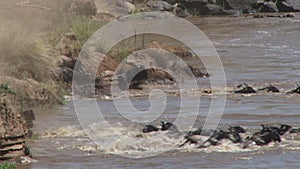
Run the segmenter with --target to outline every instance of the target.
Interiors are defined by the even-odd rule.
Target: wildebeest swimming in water
[[[179,131],[176,126],[176,125],[173,124],[173,123],[165,121],[161,121],[161,131],[166,131],[167,130],[175,132],[179,132]]]
[[[155,126],[151,125],[145,125],[143,129],[142,130],[143,133],[148,133],[156,131],[159,131],[159,128]]]
[[[286,93],[288,94],[292,94],[297,93],[295,94],[300,94],[300,86],[298,84],[297,87],[294,89]]]
[[[220,141],[224,139],[228,139],[233,143],[239,143],[243,142],[242,138],[240,135],[240,133],[245,133],[246,131],[245,129],[239,126],[233,126],[235,127],[230,126],[228,129],[229,130],[221,130],[223,129],[214,130],[207,140],[202,143],[201,144],[199,147],[202,148],[207,147],[211,145],[218,145]],[[200,127],[200,129],[193,131],[188,132],[188,133],[185,137],[186,141],[180,145],[179,144],[180,147],[185,145],[189,143],[190,144],[200,144],[200,139],[199,137],[205,135],[209,132],[211,132],[212,131],[205,131],[203,132],[202,130]],[[205,133],[203,135],[202,132]]]
[[[271,84],[268,85],[270,86],[268,86],[257,90],[260,91],[264,91],[268,92],[279,93],[280,92],[278,88],[277,88]]]
[[[235,93],[240,93],[245,94],[256,93],[256,90],[252,87],[245,83],[243,84],[241,84],[237,86],[238,89],[233,92]]]
[[[242,148],[247,148],[254,143],[255,145],[262,146],[267,145],[272,142],[281,142],[281,136],[288,132],[291,133],[300,133],[300,128],[293,128],[287,124],[265,125],[261,124],[262,128],[258,131],[253,133],[245,138],[245,134],[247,133],[247,130],[240,126],[230,126],[227,129],[205,130],[203,128],[199,128],[195,130],[187,132],[184,137],[185,141],[178,146],[180,147],[184,146],[188,144],[193,144],[198,146],[198,148],[206,148],[210,146],[215,146],[220,145],[222,140],[228,140],[235,144],[240,143]],[[161,131],[176,131],[176,133],[183,134],[179,132],[177,128],[173,123],[165,121],[161,121],[161,126],[145,125],[141,132],[146,133]],[[206,139],[204,142],[204,137]]]
[[[295,133],[300,133],[300,128],[294,128],[296,129],[291,129],[289,133],[292,133],[290,134]]]
[[[242,128],[244,127],[238,126],[230,126],[228,129],[228,130],[239,134],[242,133],[246,133],[247,132],[246,129]]]
[[[152,125],[145,125],[143,129],[142,130],[143,133],[147,133],[159,131],[165,131],[167,130],[175,132],[179,132],[176,126],[176,125],[173,124],[173,123],[165,121],[161,121],[161,126],[157,127]]]
[[[243,129],[240,131],[244,131],[246,130],[241,128],[243,127],[237,126],[235,127],[231,127],[231,129],[225,130],[219,129],[214,131],[212,135],[198,147],[201,148],[205,148],[211,145],[215,146],[219,144],[221,140],[226,139],[230,140],[233,143],[242,143],[243,141],[242,137],[240,136],[240,132],[238,130],[234,130],[234,128],[241,129]]]
[[[247,148],[250,144],[254,142],[255,144],[260,146],[267,145],[272,142],[281,142],[281,136],[285,134],[287,131],[291,129],[291,126],[284,124],[280,124],[280,126],[275,126],[269,125],[271,126],[261,125],[262,129],[259,131],[252,134],[252,136],[248,136],[243,146],[243,148]]]
[[[180,144],[179,147],[181,147],[189,143],[190,144],[199,144],[200,142],[200,135],[203,136],[210,136],[213,131],[214,130],[203,130],[203,128],[201,127],[197,129],[192,131],[190,131],[183,137],[186,139],[184,143]]]

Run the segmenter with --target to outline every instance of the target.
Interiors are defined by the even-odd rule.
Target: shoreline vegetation
[[[169,11],[181,17],[187,17],[203,15],[230,15],[245,14],[245,16],[262,17],[293,17],[293,14],[269,13],[259,14],[259,12],[300,12],[300,6],[298,2],[291,0],[219,0],[182,0],[148,1],[142,0],[120,1],[112,0],[110,5],[108,1],[88,0],[56,0],[52,2],[41,1],[37,2],[33,0],[25,1],[7,1],[0,13],[0,21],[5,24],[0,25],[0,68],[1,98],[0,135],[0,160],[15,160],[21,156],[31,156],[25,142],[30,134],[30,129],[34,115],[31,110],[35,107],[50,107],[64,103],[63,96],[71,93],[71,85],[74,66],[81,48],[93,33],[108,22],[121,16],[133,13],[147,11]],[[196,59],[190,51],[182,47],[169,46],[157,41],[145,42],[147,35],[138,35],[138,42],[132,38],[120,43],[110,51],[99,68],[96,80],[96,94],[109,94],[110,85],[113,81],[112,76],[120,61],[135,51],[149,47],[166,50],[177,55],[187,62],[194,75],[198,77],[209,77],[204,68],[195,66],[202,65],[201,61]],[[153,69],[146,70],[147,78],[138,78],[130,84],[131,89],[142,89],[143,84],[161,84],[166,85],[175,83],[173,78],[165,72]],[[11,164],[1,164],[1,167],[14,168]],[[134,69],[135,67],[131,65],[126,69]],[[9,12],[10,8],[14,10]]]

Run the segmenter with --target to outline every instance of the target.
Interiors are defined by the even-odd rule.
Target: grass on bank
[[[16,165],[15,164],[7,163],[3,163],[1,164],[0,162],[0,169],[16,169]]]
[[[106,23],[105,21],[100,21],[83,16],[79,16],[67,13],[59,13],[60,19],[55,19],[54,23],[53,23],[47,36],[49,40],[49,42],[53,45],[57,45],[62,37],[63,37],[68,34],[74,34],[78,40],[79,44],[74,45],[79,51],[86,42],[93,34],[94,33]]]

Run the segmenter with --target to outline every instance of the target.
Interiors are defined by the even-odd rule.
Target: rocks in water
[[[270,86],[268,86],[257,90],[260,91],[264,91],[268,92],[279,93],[280,92],[278,88],[277,88],[271,84],[268,85]]]
[[[295,14],[293,13],[288,13],[286,14],[255,14],[254,13],[253,18],[258,18],[271,17],[286,18],[291,18],[295,17]]]
[[[292,18],[296,16],[295,15],[294,13],[289,13],[287,14],[283,14],[278,16],[282,18],[284,17],[288,17]]]
[[[253,15],[253,18],[264,18],[264,15],[260,14],[257,14]]]
[[[256,93],[256,90],[252,87],[248,85],[245,83],[243,84],[241,84],[237,86],[238,89],[234,91],[234,93],[238,93],[247,94]]]

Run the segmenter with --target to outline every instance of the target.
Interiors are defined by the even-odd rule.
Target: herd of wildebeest
[[[237,90],[234,91],[234,93],[240,93],[244,94],[257,93],[259,91],[264,91],[268,92],[279,93],[280,91],[279,89],[271,84],[269,84],[269,86],[264,87],[257,90],[256,90],[252,87],[245,83],[243,84],[241,84],[237,86]],[[291,90],[286,93],[288,94],[300,94],[300,87],[298,84],[296,88]]]
[[[223,140],[228,140],[235,144],[241,144],[241,147],[245,149],[252,145],[262,146],[267,145],[272,142],[281,142],[281,138],[285,133],[293,134],[300,133],[300,128],[294,128],[286,124],[275,124],[271,125],[271,124],[267,125],[261,124],[261,129],[254,132],[250,133],[244,128],[240,126],[231,126],[226,129],[221,129],[219,128],[215,130],[204,130],[203,128],[199,128],[185,133],[184,140],[183,142],[178,144],[178,147],[182,147],[186,145],[195,145],[199,148],[206,148],[212,146],[216,146],[221,144]],[[176,126],[172,122],[162,121],[160,126],[149,125],[145,125],[141,132],[145,133],[149,133],[163,131],[169,131],[177,133],[180,133]],[[203,138],[207,138],[204,141]]]
[[[281,142],[282,138],[281,137],[287,133],[293,134],[298,133],[300,134],[300,128],[294,128],[289,125],[285,124],[272,124],[267,125],[261,124],[261,129],[251,133],[244,128],[240,126],[231,126],[227,129],[205,130],[203,128],[199,128],[195,130],[186,132],[184,138],[185,139],[183,143],[179,143],[179,147],[186,146],[184,145],[191,144],[195,145],[199,148],[205,148],[211,146],[215,146],[220,145],[222,140],[228,140],[235,144],[240,143],[242,148],[247,148],[251,145],[263,146],[268,144],[272,142]],[[145,125],[141,132],[145,133],[149,133],[161,131],[169,131],[167,130],[178,132],[180,133],[176,126],[172,122],[162,121],[160,126],[149,125]],[[252,87],[244,83],[236,87],[239,88],[233,92],[236,93],[241,93],[245,94],[250,93],[255,93],[258,91],[262,91],[278,93],[281,91],[277,88],[271,84],[269,86],[256,90]],[[296,88],[289,91],[288,94],[300,94],[300,86],[297,86]],[[207,137],[201,137],[205,135]],[[204,141],[203,138],[207,138]]]

